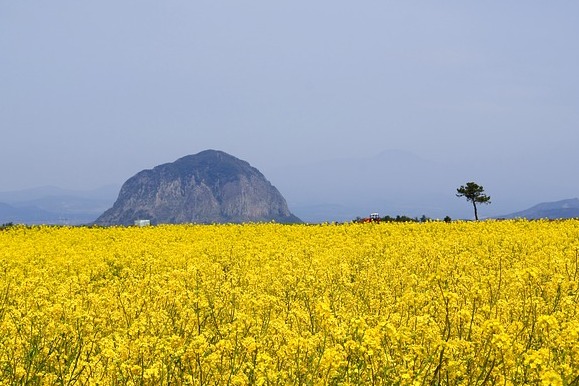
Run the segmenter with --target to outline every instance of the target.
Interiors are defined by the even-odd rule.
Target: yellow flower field
[[[13,227],[0,231],[0,384],[97,385],[347,385],[351,384],[398,385],[579,385],[579,221],[512,221],[297,225],[260,224],[90,228],[76,227]]]

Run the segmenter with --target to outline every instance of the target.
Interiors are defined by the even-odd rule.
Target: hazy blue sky
[[[223,150],[248,161],[262,171],[337,158],[374,156],[388,149],[405,149],[428,160],[488,170],[484,183],[496,186],[518,174],[533,180],[528,187],[552,185],[552,199],[579,195],[577,168],[579,164],[579,49],[579,1],[328,1],[192,1],[106,0],[83,2],[75,0],[27,1],[0,0],[0,125],[3,139],[0,154],[1,192],[49,184],[67,188],[88,189],[111,183],[119,184],[138,171],[210,148]],[[480,176],[465,174],[465,182]]]

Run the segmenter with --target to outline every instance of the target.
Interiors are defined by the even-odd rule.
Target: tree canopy
[[[465,185],[460,186],[457,190],[457,197],[465,197],[468,201],[472,202],[474,208],[475,220],[478,220],[477,203],[484,204],[490,204],[490,199],[491,197],[485,194],[483,186],[479,185],[474,182],[469,182]]]

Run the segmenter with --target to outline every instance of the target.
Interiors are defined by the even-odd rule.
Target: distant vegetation
[[[376,219],[380,222],[425,222],[432,221],[432,219],[423,214],[420,218],[416,217],[411,217],[404,215],[397,215],[395,218],[389,215]],[[358,222],[370,222],[370,218],[364,218],[358,217],[353,221]],[[451,218],[447,215],[444,219],[445,222],[451,222]]]

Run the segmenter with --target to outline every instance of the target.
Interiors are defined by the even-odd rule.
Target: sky
[[[579,163],[579,51],[577,47],[579,3],[572,1],[391,1],[387,0],[251,1],[134,0],[82,2],[72,0],[32,1],[0,0],[0,192],[50,185],[80,190],[121,183],[141,170],[207,149],[220,149],[249,162],[278,182],[284,177],[276,172],[292,165],[308,165],[335,159],[373,157],[387,150],[404,150],[424,159],[464,170],[464,182],[473,180],[524,201],[538,198],[524,193],[539,190],[544,200],[579,196],[576,167]]]

